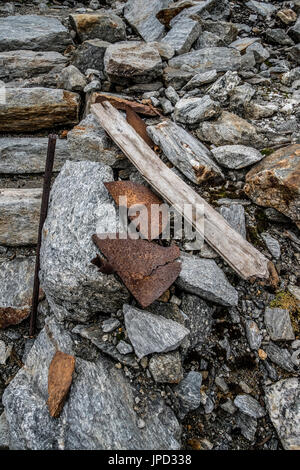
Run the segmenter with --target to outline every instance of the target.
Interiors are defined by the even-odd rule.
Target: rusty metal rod
[[[30,319],[30,330],[29,332],[30,336],[34,336],[36,328],[37,312],[38,305],[39,299],[40,283],[39,279],[40,261],[40,252],[42,236],[42,229],[47,216],[50,191],[51,187],[51,180],[54,161],[55,153],[56,142],[57,136],[54,134],[50,134],[48,137],[48,145],[46,162],[45,167],[44,179],[41,206],[39,226],[37,247],[36,254],[36,259],[34,280],[32,302],[31,314]]]

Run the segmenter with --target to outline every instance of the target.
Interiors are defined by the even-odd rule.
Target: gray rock
[[[41,203],[41,199],[42,189],[17,189],[9,188],[7,189],[0,189],[0,245],[19,246],[36,244],[37,240],[39,219]]]
[[[165,31],[165,28],[161,22],[156,18],[156,14],[162,9],[168,6],[171,0],[153,0],[147,4],[142,0],[128,0],[124,8],[124,17],[128,22],[146,42],[159,40],[163,35]]]
[[[120,322],[118,319],[114,318],[110,318],[108,319],[103,321],[102,325],[102,329],[104,333],[108,333],[113,331],[120,326]]]
[[[191,69],[188,70],[175,68],[173,67],[165,67],[163,73],[163,78],[166,85],[166,86],[170,86],[174,87],[175,90],[178,90],[182,88],[195,74],[195,72]]]
[[[256,1],[257,0],[251,0],[246,3],[246,5],[248,8],[262,16],[267,17],[272,15],[277,9],[277,7],[269,3]]]
[[[186,131],[181,127],[171,121],[164,121],[155,126],[148,126],[147,131],[152,140],[160,147],[170,161],[189,179],[194,183],[199,184],[206,179],[223,177],[219,168],[212,159],[210,151],[200,142],[193,136]]]
[[[300,41],[300,16],[298,16],[298,18],[296,22],[288,31],[288,33],[293,40],[297,43],[299,43]]]
[[[105,12],[89,14],[70,14],[70,20],[71,24],[74,28],[81,42],[92,39],[98,39],[107,41],[111,43],[126,40],[126,30],[125,25],[121,18],[113,13]]]
[[[247,47],[247,53],[253,53],[255,60],[257,64],[260,64],[264,62],[268,59],[269,59],[270,55],[269,51],[264,47],[263,47],[261,43],[257,42],[256,42]]]
[[[139,359],[140,359],[149,354],[156,352],[168,352],[177,349],[185,337],[189,334],[189,330],[175,321],[167,319],[159,315],[155,315],[148,312],[133,307],[129,305],[124,305],[123,308],[126,329],[129,338]]]
[[[194,49],[198,50],[210,47],[217,47],[224,46],[224,43],[222,39],[216,34],[209,31],[202,31],[200,35],[194,45]]]
[[[154,41],[150,42],[148,42],[149,45],[155,47],[158,51],[161,57],[162,58],[168,60],[172,58],[175,54],[174,48],[168,43],[166,42],[156,41],[152,42]]]
[[[116,348],[120,354],[125,355],[129,354],[133,352],[133,349],[131,345],[126,342],[122,340],[121,340],[116,347]]]
[[[170,26],[173,26],[176,22],[181,20],[182,18],[189,17],[192,15],[197,15],[201,17],[203,17],[200,15],[208,13],[208,11],[212,11],[216,3],[217,3],[216,0],[205,0],[203,1],[197,2],[196,4],[188,8],[183,9],[180,13],[175,16],[170,22]]]
[[[24,50],[39,51],[54,51],[63,52],[68,45],[72,44],[72,41],[67,30],[57,18],[35,15],[20,15],[18,16],[9,16],[4,18],[0,18],[0,51]]]
[[[196,74],[182,89],[182,91],[188,91],[203,85],[209,83],[213,82],[217,77],[217,73],[216,70],[212,70],[205,72]]]
[[[299,378],[295,377],[279,380],[278,382],[266,388],[265,395],[266,406],[271,420],[277,432],[283,446],[285,450],[299,450],[300,446],[300,411],[299,407],[300,393],[300,383]]]
[[[0,328],[19,323],[29,315],[31,308],[32,291],[35,266],[35,257],[18,258],[18,257],[12,260],[2,262],[0,272],[0,310],[1,314],[0,321]]]
[[[213,260],[199,258],[195,256],[182,256],[182,268],[179,276],[176,281],[177,285],[186,291],[218,304],[226,306],[236,306],[238,302],[238,294],[236,290],[228,281],[223,272]]]
[[[225,412],[231,414],[229,415],[233,415],[235,413],[237,409],[234,405],[232,400],[231,399],[227,399],[224,403],[220,404],[220,408],[224,410]],[[245,416],[247,415],[242,415]]]
[[[288,46],[295,45],[293,41],[283,29],[279,28],[273,28],[275,29],[268,28],[265,33],[267,41],[271,43],[279,44],[280,45],[284,46]]]
[[[32,137],[28,138],[16,137],[5,137],[0,139],[0,174],[20,174],[43,173],[45,169],[45,164],[47,152],[48,138],[40,137]],[[54,172],[59,171],[67,159],[71,159],[71,155],[67,145],[67,141],[63,139],[57,139],[54,163]]]
[[[295,336],[291,322],[289,311],[284,309],[276,308],[266,308],[264,318],[268,334],[273,341],[290,340],[294,340]]]
[[[264,409],[259,403],[258,401],[251,396],[246,394],[242,395],[237,395],[235,399],[234,400],[234,405],[243,413],[247,415],[257,419],[262,417],[266,415],[266,411]]]
[[[26,79],[34,77],[40,74],[46,74],[54,69],[57,73],[61,71],[63,67],[67,64],[67,58],[58,52],[39,52],[28,50],[24,50],[20,51],[12,51],[0,52],[0,62],[1,66],[0,73],[0,79],[6,82],[16,79]]]
[[[4,411],[0,416],[0,449],[7,449],[9,446],[9,430],[8,425]]]
[[[162,73],[162,63],[161,58],[156,48],[140,41],[125,41],[120,43],[110,45],[106,50],[104,58],[105,71],[109,78],[112,82],[121,84],[129,82],[140,83],[149,82],[159,77]]]
[[[288,288],[289,292],[295,297],[296,297],[297,300],[300,301],[300,287],[293,285],[289,285]],[[300,343],[299,346],[300,348]]]
[[[291,356],[288,350],[286,349],[281,348],[275,344],[271,342],[266,346],[265,350],[268,356],[268,357],[272,362],[288,372],[293,372],[295,369]]]
[[[32,132],[32,130],[46,129],[61,125],[77,124],[79,112],[80,98],[78,94],[66,90],[58,89],[36,87],[30,88],[13,88],[7,87],[5,91],[6,101],[0,108],[0,126],[2,132]]]
[[[258,41],[260,41],[260,38],[253,38],[248,37],[244,38],[244,37],[236,40],[230,44],[230,47],[233,47],[240,51],[240,52],[243,51]]]
[[[251,101],[250,103],[245,106],[246,116],[247,117],[258,120],[264,118],[273,116],[278,110],[278,105],[264,101],[259,102]]]
[[[14,3],[5,3],[4,5],[0,6],[0,11],[1,13],[5,13],[14,14],[15,10],[15,6]]]
[[[195,295],[183,294],[182,302],[180,307],[184,313],[187,317],[186,325],[190,331],[189,339],[190,347],[191,349],[196,348],[198,352],[207,342],[212,329],[213,321],[213,317],[212,317],[214,310],[202,299]]]
[[[218,101],[223,105],[225,105],[230,96],[234,90],[239,84],[241,80],[237,72],[228,71],[221,77],[211,86],[208,88],[207,92],[212,99]]]
[[[180,408],[178,413],[180,418],[183,418],[189,411],[197,409],[200,405],[201,400],[200,395],[200,390],[202,382],[202,376],[200,372],[190,371],[185,377],[174,389],[175,395],[179,402]]]
[[[162,383],[177,383],[181,381],[183,377],[183,370],[182,366],[181,357],[177,351],[172,353],[162,354],[157,354],[152,357],[149,362],[149,369],[152,375],[155,382]]]
[[[196,40],[198,38],[201,31],[201,27],[198,21],[194,20],[191,18],[182,18],[181,20],[177,21],[167,34],[162,40],[162,43],[166,43],[172,46],[176,54],[181,54],[189,52],[192,45]]]
[[[234,89],[231,95],[230,100],[230,110],[237,112],[239,114],[243,114],[245,106],[249,103],[255,94],[256,92],[254,88],[248,83],[239,86]]]
[[[152,403],[147,399],[148,412],[144,419],[145,427],[141,430],[137,424],[138,418],[134,410],[134,397],[137,392],[124,376],[122,371],[115,368],[112,362],[100,356],[98,360],[92,362],[76,357],[76,374],[73,379],[69,395],[59,418],[55,419],[50,417],[46,403],[48,396],[48,368],[57,347],[61,351],[74,355],[74,345],[71,335],[52,318],[41,332],[28,356],[25,367],[20,370],[5,391],[3,401],[9,429],[10,449],[19,450],[31,449],[40,450],[101,450],[177,449],[181,448],[178,440],[180,428],[175,416],[162,400]]]
[[[174,107],[171,102],[166,98],[164,97],[159,100],[159,102],[161,107],[164,115],[168,115],[172,113],[174,109]],[[153,105],[155,106],[153,103],[153,101],[151,100]]]
[[[293,60],[299,64],[300,64],[300,43],[298,44],[297,44],[291,48],[290,47],[289,54],[292,59]]]
[[[263,336],[260,331],[256,323],[252,320],[246,320],[245,323],[246,336],[251,349],[254,350],[258,350],[260,347]]]
[[[233,48],[221,47],[210,47],[191,52],[172,58],[169,62],[169,66],[175,68],[179,68],[185,65],[190,66],[196,72],[202,72],[214,70],[218,72],[231,70],[233,71],[239,69],[241,64],[241,57],[239,51]]]
[[[280,245],[278,241],[270,235],[267,233],[265,232],[260,234],[261,237],[265,243],[269,251],[272,255],[273,257],[277,259],[280,258],[281,252]]]
[[[209,95],[206,95],[200,98],[197,97],[185,98],[180,99],[176,104],[174,112],[174,119],[179,122],[189,125],[194,125],[211,118],[216,116],[220,114],[221,109],[219,103],[211,99]]]
[[[220,211],[220,213],[234,230],[235,230],[239,233],[246,239],[245,211],[243,205],[239,204],[232,204],[228,206],[221,206]]]
[[[173,105],[177,105],[176,104],[179,99],[179,97],[176,91],[173,87],[169,86],[165,91],[165,93],[166,97],[170,100]]]
[[[104,68],[104,56],[107,48],[110,44],[109,42],[98,39],[93,39],[85,41],[80,45],[79,45],[73,53],[71,60],[71,63],[79,69],[84,74],[88,68],[92,68],[102,72]]]
[[[235,415],[235,420],[236,426],[241,429],[240,430],[241,434],[248,440],[252,442],[254,441],[257,428],[257,421],[254,417],[249,416],[242,412],[237,412]]]
[[[65,68],[60,72],[57,82],[58,88],[62,88],[71,91],[83,91],[83,90],[87,83],[85,76],[73,65],[69,65],[69,66]]]
[[[124,161],[125,157],[121,151],[112,141],[100,125],[97,120],[92,114],[88,114],[82,121],[69,132],[67,136],[68,142],[68,147],[73,159],[80,160],[88,160],[97,162],[114,167],[121,166]]]
[[[254,126],[245,120],[234,114],[224,111],[216,121],[210,122],[209,121],[201,123],[196,133],[199,138],[212,143],[217,146],[228,145],[235,145],[237,144],[258,146],[261,140],[258,135],[255,126]]]
[[[0,365],[5,365],[7,360],[9,357],[12,351],[12,345],[9,345],[7,346],[4,341],[0,340]]]
[[[46,295],[52,311],[60,321],[67,318],[83,322],[99,311],[111,313],[118,310],[129,297],[128,290],[112,275],[101,274],[91,262],[98,251],[92,241],[92,234],[97,233],[115,231],[115,221],[116,215],[114,206],[103,183],[113,180],[112,170],[108,167],[95,162],[73,162],[67,161],[53,185],[47,219],[44,225],[41,252],[41,266],[40,275],[41,285]]]
[[[116,347],[112,344],[107,341],[103,341],[103,335],[102,330],[100,324],[93,324],[89,326],[79,325],[72,329],[72,333],[78,334],[82,337],[87,339],[100,350],[103,354],[108,356],[112,358],[116,361],[120,363],[138,370],[139,366],[134,356],[134,355],[121,352],[118,347]]]
[[[226,168],[233,169],[240,169],[252,165],[257,162],[261,160],[265,156],[261,152],[256,149],[255,148],[243,145],[227,145],[223,146],[217,147],[211,150],[214,157],[220,165]]]
[[[238,32],[237,26],[233,23],[224,21],[220,21],[202,20],[201,23],[202,29],[207,32],[209,32],[215,36],[218,36],[222,41],[222,45],[228,45],[232,43],[236,39]]]

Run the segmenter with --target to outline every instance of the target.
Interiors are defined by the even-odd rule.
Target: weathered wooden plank
[[[126,121],[120,113],[108,102],[100,104],[94,104],[91,109],[101,125],[148,182],[164,199],[181,213],[184,204],[195,204],[204,207],[204,225],[200,219],[200,216],[192,218],[185,214],[186,218],[217,253],[244,279],[253,280],[257,278],[268,280],[275,285],[277,274],[275,268],[269,260],[238,233],[229,226],[225,219],[179,177],[165,165],[155,153]]]

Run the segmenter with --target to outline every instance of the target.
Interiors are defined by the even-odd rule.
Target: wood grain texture
[[[273,265],[267,258],[248,242],[227,223],[225,219],[179,177],[163,163],[155,153],[126,121],[120,113],[107,101],[100,104],[94,104],[91,109],[100,124],[153,188],[170,204],[182,214],[184,204],[192,204],[203,207],[204,224],[201,220],[202,214],[193,217],[186,216],[187,221],[192,224],[198,232],[207,242],[242,278],[250,280],[260,279],[267,280],[271,276],[273,283],[276,276]]]

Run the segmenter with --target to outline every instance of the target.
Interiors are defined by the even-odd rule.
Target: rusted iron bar
[[[39,300],[40,284],[39,280],[40,260],[40,252],[42,236],[42,229],[47,216],[50,191],[51,187],[51,180],[54,161],[57,135],[51,133],[48,138],[48,145],[46,162],[45,167],[44,179],[41,206],[39,226],[37,247],[36,254],[36,259],[34,281],[31,312],[30,321],[30,336],[34,336],[36,328],[37,312],[38,304]]]

